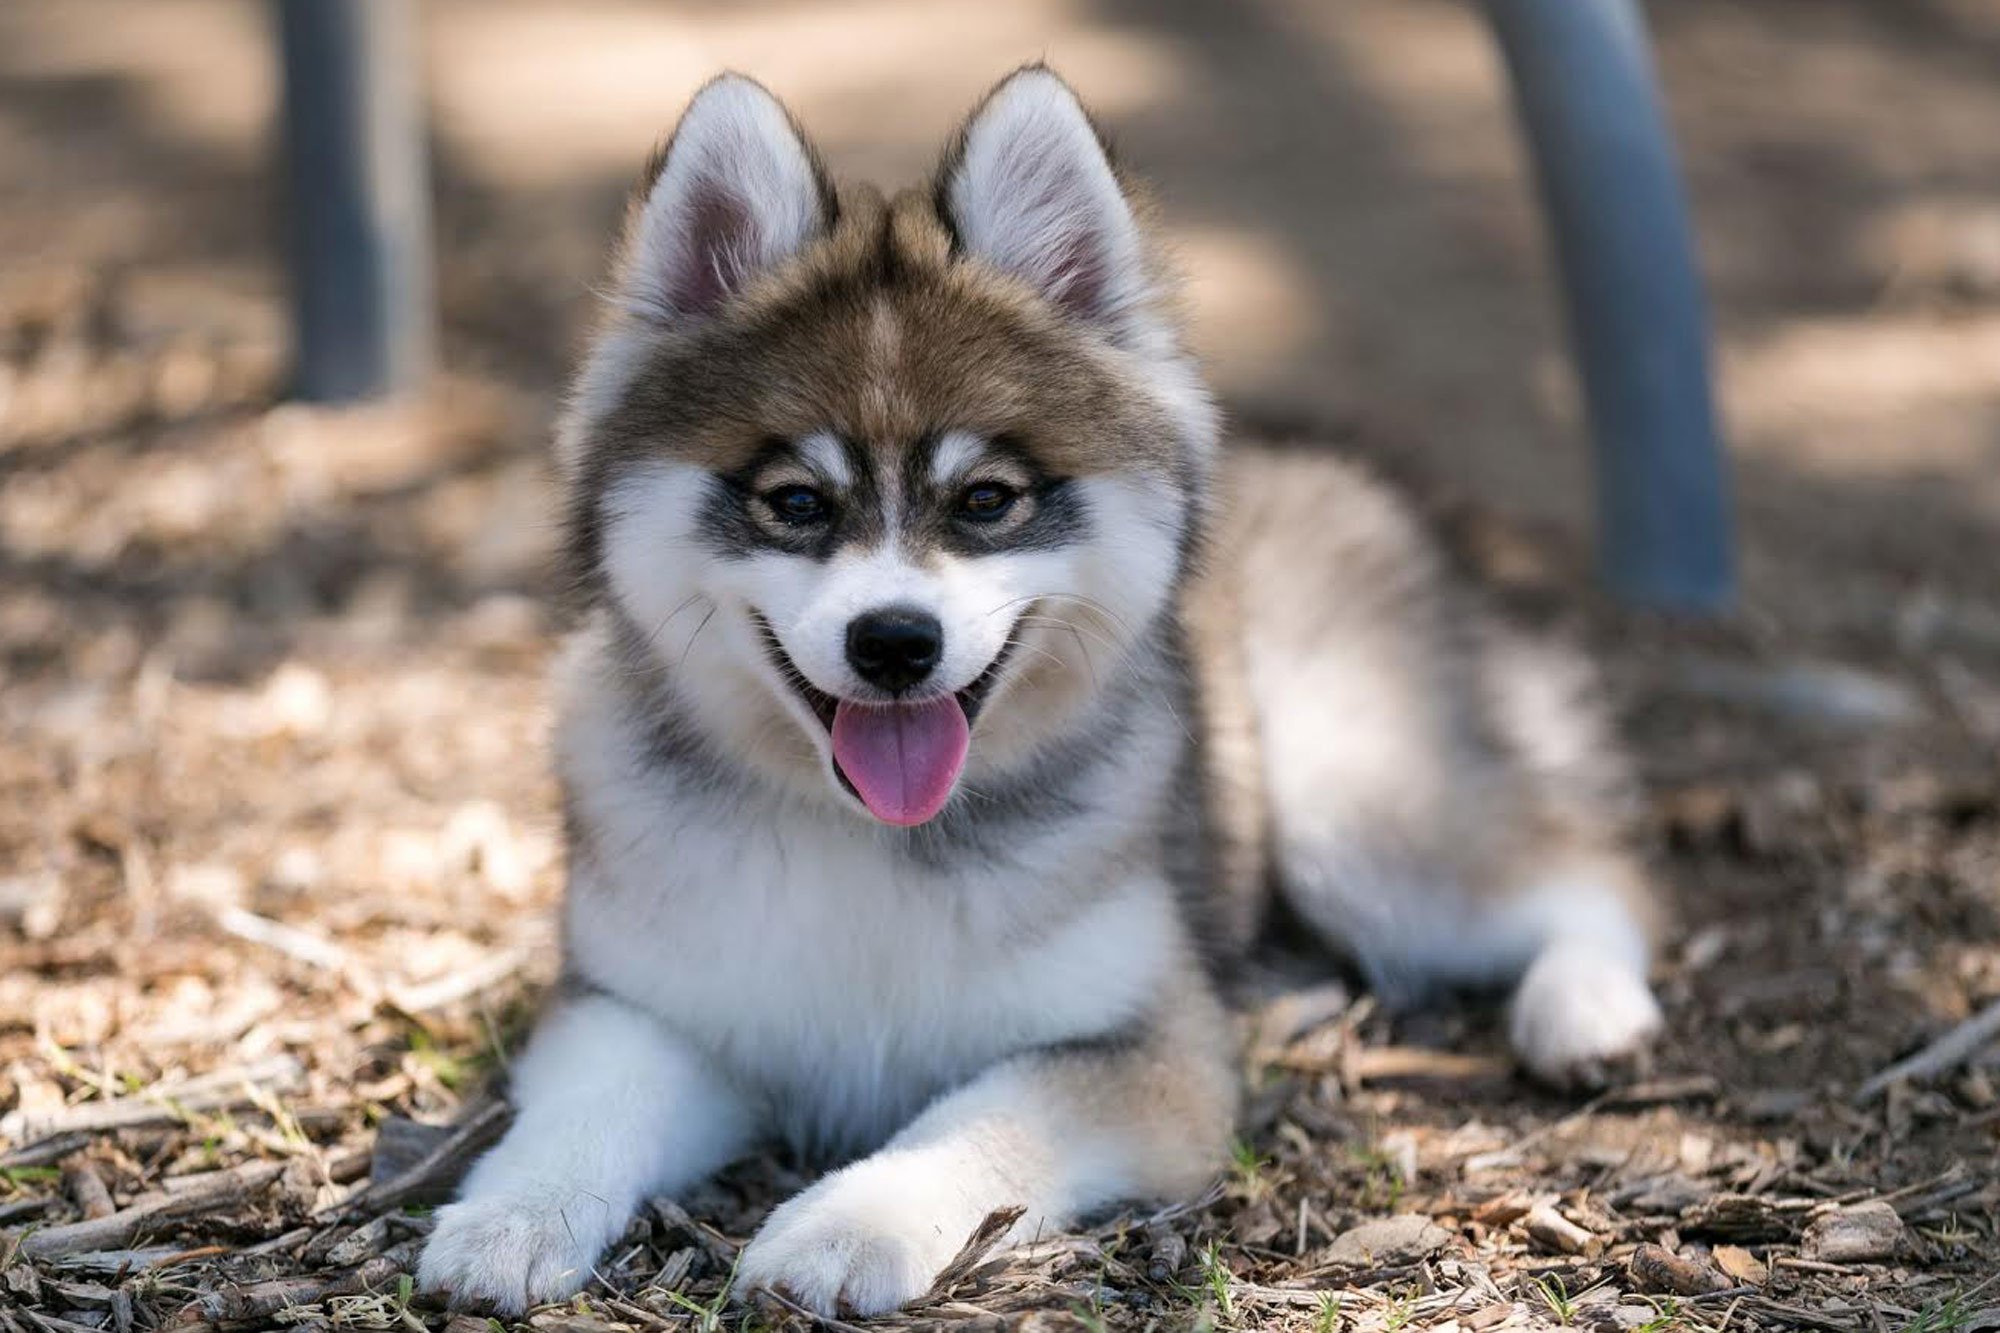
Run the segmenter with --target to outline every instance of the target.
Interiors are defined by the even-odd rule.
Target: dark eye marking
[[[983,481],[968,485],[961,493],[957,507],[957,516],[976,522],[993,522],[1005,517],[1014,507],[1021,493],[1011,485],[994,481]]]
[[[777,486],[763,493],[760,498],[778,520],[787,524],[801,527],[823,523],[832,516],[832,506],[824,494],[811,486],[794,483]]]

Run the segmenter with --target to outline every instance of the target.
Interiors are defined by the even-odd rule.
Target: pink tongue
[[[914,704],[874,705],[838,703],[832,728],[835,761],[873,815],[886,823],[906,827],[922,824],[936,815],[947,802],[967,757],[970,726],[955,696],[949,695]]]

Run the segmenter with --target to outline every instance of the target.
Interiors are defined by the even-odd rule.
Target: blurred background
[[[1050,58],[1082,88],[1135,165],[1157,182],[1189,282],[1195,340],[1229,402],[1269,419],[1379,421],[1434,472],[1501,511],[1577,536],[1590,521],[1583,435],[1535,203],[1491,36],[1471,5],[1430,1],[1216,5],[1029,0],[1012,5],[436,2],[420,6],[447,373],[509,395],[508,428],[535,440],[588,319],[603,249],[634,170],[700,80],[724,65],[755,72],[792,103],[844,175],[903,182],[926,170],[955,119],[996,75],[1026,57]],[[1988,582],[1970,553],[1992,536],[2000,237],[1993,186],[2000,169],[2000,11],[1987,0],[1776,0],[1753,7],[1691,0],[1650,10],[1715,309],[1722,407],[1741,492],[1750,610],[1775,624],[1879,637],[1883,610],[1921,576],[1947,602]],[[127,427],[154,432],[218,420],[272,386],[287,357],[277,69],[267,10],[243,1],[18,0],[0,14],[6,342],[7,548],[15,559],[62,553],[108,567],[162,533],[140,528],[83,542],[54,495],[22,496],[23,470],[51,477],[49,443]],[[179,484],[170,508],[225,501],[232,485],[185,450],[147,450],[179,465],[177,483],[121,472],[123,501]],[[295,532],[327,518],[296,500],[259,520]],[[120,521],[93,495],[97,524]]]
[[[1186,278],[1194,341],[1232,413],[1258,428],[1356,440],[1439,481],[1481,518],[1502,580],[1550,588],[1606,657],[1650,784],[1648,830],[1684,908],[1662,975],[1675,1030],[1665,1061],[1721,1081],[1706,1133],[1758,1136],[1753,1094],[1800,1114],[2000,995],[2000,87],[2000,5],[1988,0],[1668,0],[1646,6],[1712,303],[1719,402],[1740,513],[1741,606],[1713,623],[1677,623],[1612,606],[1591,592],[1589,452],[1537,201],[1497,51],[1476,6],[1451,0],[677,0],[427,0],[419,6],[440,312],[440,375],[419,400],[341,411],[286,402],[289,328],[276,40],[266,7],[245,0],[10,0],[0,8],[0,1111],[9,1141],[106,1089],[77,1068],[147,1080],[283,1056],[298,1061],[295,1094],[354,1117],[360,1104],[445,1115],[512,1004],[554,968],[543,908],[560,879],[540,682],[552,635],[547,432],[630,180],[698,83],[723,66],[756,74],[794,108],[842,177],[914,181],[982,90],[1022,60],[1046,58],[1077,86],[1158,197]],[[1874,1147],[1863,1177],[1896,1180],[1994,1156],[1990,1047]],[[1446,1027],[1418,1039],[1490,1041],[1483,1028]]]

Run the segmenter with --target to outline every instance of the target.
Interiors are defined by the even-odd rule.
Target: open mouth
[[[766,620],[753,610],[751,615],[774,669],[829,733],[836,774],[843,787],[883,822],[902,827],[917,826],[935,816],[949,799],[967,757],[970,729],[1012,654],[1015,638],[1010,631],[1000,652],[971,684],[957,691],[896,700],[846,700],[813,687],[789,656]]]

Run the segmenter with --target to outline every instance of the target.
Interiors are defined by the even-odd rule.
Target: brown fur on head
[[[888,457],[946,429],[1012,440],[1053,472],[1079,477],[1134,466],[1198,486],[1207,460],[1173,416],[1190,409],[1184,393],[1163,404],[1145,382],[1161,361],[1179,363],[1162,271],[1142,248],[1116,290],[1105,269],[1112,259],[1075,244],[1054,261],[1065,284],[1057,295],[971,251],[951,203],[973,128],[998,96],[1024,78],[1064,87],[1045,66],[1031,65],[996,86],[955,134],[928,188],[885,198],[870,185],[836,188],[796,120],[783,112],[810,175],[813,222],[798,249],[762,270],[727,275],[719,284],[683,284],[692,300],[666,296],[645,252],[649,211],[682,134],[677,131],[649,163],[629,210],[618,261],[621,320],[605,335],[644,342],[593,416],[579,499],[585,502],[619,466],[663,448],[720,473],[738,469],[769,442],[828,428]],[[693,192],[694,226],[741,231],[743,203],[714,186]],[[584,576],[596,565],[595,525],[587,511],[576,515],[585,544],[576,553]],[[694,105],[715,91],[762,87],[732,74],[707,84]],[[719,256],[732,249],[724,240],[710,239]]]

